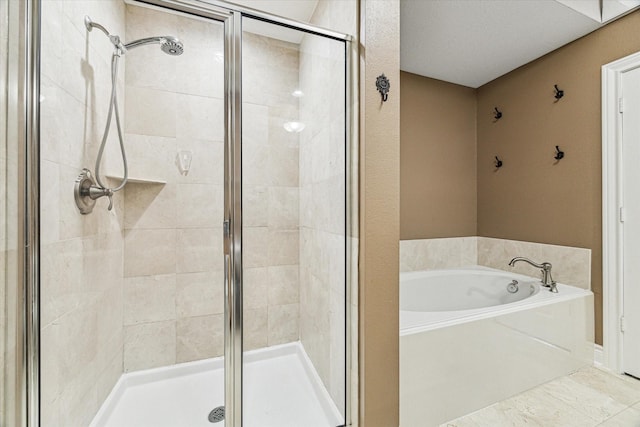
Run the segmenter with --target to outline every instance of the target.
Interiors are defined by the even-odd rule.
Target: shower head
[[[138,47],[150,44],[160,44],[161,50],[167,54],[174,56],[180,55],[184,52],[184,48],[183,44],[180,40],[175,37],[171,36],[161,36],[157,37],[152,37],[135,40],[135,41],[125,44],[124,47],[128,50]]]
[[[167,54],[174,56],[181,55],[184,51],[183,43],[176,38],[171,36],[166,36],[160,41],[161,50]]]

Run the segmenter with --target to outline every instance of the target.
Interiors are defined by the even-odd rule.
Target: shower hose
[[[126,184],[128,180],[128,167],[121,126],[119,114],[117,95],[117,79],[119,59],[122,54],[121,49],[116,46],[115,51],[112,56],[111,65],[111,79],[112,87],[110,101],[104,133],[101,142],[96,161],[95,170],[95,177],[98,184],[101,188],[108,195],[110,199],[112,194],[121,190]],[[114,112],[120,148],[123,164],[124,171],[123,178],[119,185],[113,188],[106,187],[100,177],[100,167],[106,144],[108,139],[112,118]],[[113,208],[110,200],[109,211]]]

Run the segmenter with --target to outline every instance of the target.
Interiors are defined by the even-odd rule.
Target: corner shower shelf
[[[129,176],[128,179],[128,183],[135,184],[161,185],[166,185],[167,181],[153,178],[145,178],[133,177]],[[121,176],[107,174],[106,177],[110,179],[115,179],[120,181],[124,178]]]

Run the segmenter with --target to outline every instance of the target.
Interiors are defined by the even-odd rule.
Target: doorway
[[[638,182],[637,167],[640,152],[637,142],[640,135],[640,127],[636,118],[640,110],[640,52],[603,66],[603,232],[604,326],[604,366],[617,372],[640,377],[640,316],[636,308],[640,302],[640,269],[637,262],[640,251],[640,197],[636,191]]]

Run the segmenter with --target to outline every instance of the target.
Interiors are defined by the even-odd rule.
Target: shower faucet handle
[[[89,197],[94,200],[103,197],[107,197],[109,200],[108,210],[111,211],[113,207],[113,195],[114,193],[112,189],[108,188],[103,188],[97,185],[94,185],[89,188]]]

